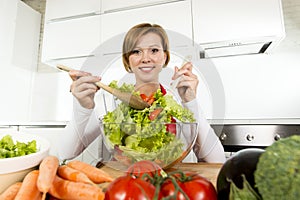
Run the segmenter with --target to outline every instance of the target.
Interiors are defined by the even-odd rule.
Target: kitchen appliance
[[[254,124],[256,125],[250,124],[225,124],[223,125],[219,124],[215,124],[211,126],[215,131],[224,147],[225,152],[235,152],[245,148],[255,147],[256,148],[265,148],[275,142],[283,138],[288,137],[292,135],[300,135],[300,124]]]
[[[268,53],[282,41],[285,35],[282,7],[281,0],[266,0],[262,1],[256,0],[243,0],[245,1],[233,0],[222,1],[216,0],[207,1],[203,0],[192,0],[193,23],[194,35],[194,41],[203,48],[199,50],[200,58],[211,58],[251,54]]]

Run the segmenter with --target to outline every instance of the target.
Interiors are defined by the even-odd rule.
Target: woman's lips
[[[152,66],[147,66],[143,67],[139,67],[140,70],[144,72],[150,72],[151,71],[156,67]]]

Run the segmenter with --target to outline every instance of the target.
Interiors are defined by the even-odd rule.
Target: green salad
[[[0,141],[0,159],[5,158],[9,158],[27,155],[32,153],[36,153],[37,151],[37,149],[36,140],[33,140],[26,143],[24,142],[20,142],[18,141],[14,142],[11,136],[12,135],[5,135]]]
[[[176,122],[182,122],[186,123],[191,122],[195,122],[192,112],[178,104],[171,95],[165,94],[165,96],[159,88],[153,95],[153,101],[150,107],[143,110],[137,110],[122,102],[112,112],[108,112],[103,118],[104,133],[109,141],[110,145],[120,154],[130,158],[132,162],[143,160],[154,160],[160,162],[168,163],[180,157],[183,151],[184,144],[180,139],[176,138]],[[134,86],[130,84],[124,84],[120,87],[117,86],[117,82],[113,81],[109,86],[128,92],[133,91]],[[132,95],[140,95],[137,91]],[[155,117],[151,117],[155,113],[156,113]]]

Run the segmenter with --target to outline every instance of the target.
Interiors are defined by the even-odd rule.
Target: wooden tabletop
[[[196,172],[211,181],[216,188],[216,183],[218,174],[222,166],[222,164],[203,163],[201,162],[199,163],[181,163],[177,164],[171,168],[166,170],[167,172],[170,171],[176,170],[191,171]],[[107,164],[100,168],[110,174],[112,177],[116,178],[125,174],[124,171],[125,171],[123,167],[115,163],[109,163],[111,164]]]

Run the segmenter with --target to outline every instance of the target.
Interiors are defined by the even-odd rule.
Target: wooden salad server
[[[114,88],[112,88],[107,85],[106,85],[99,81],[94,84],[100,88],[101,88],[110,93],[119,99],[123,102],[127,104],[133,108],[136,109],[141,110],[151,106],[139,96],[133,95],[132,93],[128,92],[124,92]],[[68,72],[75,69],[62,65],[57,65],[57,68],[64,71]]]

